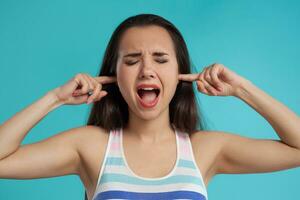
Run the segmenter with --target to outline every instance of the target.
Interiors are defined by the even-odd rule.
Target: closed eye
[[[137,63],[139,61],[126,61],[125,64],[128,65],[133,65]]]
[[[164,63],[168,62],[168,60],[162,59],[157,59],[156,62],[160,63]]]
[[[168,60],[162,59],[157,59],[155,60],[157,63],[161,63],[160,64],[168,62]],[[139,62],[140,61],[126,61],[125,64],[128,65],[133,65]]]

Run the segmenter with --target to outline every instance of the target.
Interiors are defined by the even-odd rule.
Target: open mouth
[[[144,97],[142,96],[148,95],[146,96],[150,95],[154,95],[155,93],[156,97],[159,95],[160,91],[159,89],[145,89],[141,88],[140,90],[139,88],[137,92],[141,99],[142,98]]]
[[[154,107],[157,103],[159,99],[160,89],[156,88],[141,88],[137,90],[138,98],[139,96],[139,101],[143,107],[149,108]]]

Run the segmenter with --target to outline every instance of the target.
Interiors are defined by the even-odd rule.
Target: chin
[[[161,113],[160,113],[157,111],[151,111],[153,112],[145,111],[147,112],[142,112],[136,115],[138,116],[138,117],[144,120],[151,121],[149,120],[153,120],[157,118],[158,118]]]
[[[159,118],[161,114],[162,115],[165,112],[168,107],[168,106],[164,108],[159,105],[153,109],[149,110],[140,109],[137,107],[134,113],[137,117],[142,119],[145,120],[153,120]],[[168,114],[169,116],[169,113]]]

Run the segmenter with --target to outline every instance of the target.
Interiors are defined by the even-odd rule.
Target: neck
[[[133,112],[129,111],[129,119],[128,123],[126,127],[124,127],[123,132],[137,138],[138,139],[142,142],[149,143],[157,143],[164,140],[164,139],[172,137],[174,134],[174,130],[170,123],[169,114],[169,109],[165,109],[158,117],[149,120],[143,119],[134,114]]]

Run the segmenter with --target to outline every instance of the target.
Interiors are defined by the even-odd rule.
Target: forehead
[[[121,55],[132,51],[140,51],[145,52],[160,51],[164,51],[169,54],[173,55],[175,54],[174,49],[173,42],[168,32],[168,31],[161,27],[153,25],[148,26],[134,27],[133,27],[126,30],[121,39],[119,48],[119,52]]]

